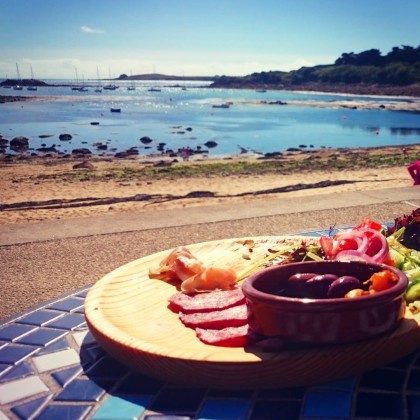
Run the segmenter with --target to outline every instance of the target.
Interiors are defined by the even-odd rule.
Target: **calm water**
[[[69,87],[41,87],[35,92],[0,88],[0,95],[37,96],[41,101],[0,104],[0,134],[9,140],[16,136],[27,136],[30,140],[30,153],[42,146],[55,146],[60,152],[70,153],[73,148],[86,147],[96,154],[111,154],[136,146],[140,154],[158,153],[157,144],[165,142],[165,148],[174,150],[186,146],[195,149],[208,150],[210,156],[236,155],[243,149],[263,153],[283,151],[291,147],[305,146],[314,148],[333,147],[366,147],[420,143],[420,114],[381,110],[335,109],[288,105],[261,105],[260,101],[327,101],[332,103],[339,100],[372,101],[370,97],[346,96],[269,91],[262,93],[251,90],[223,90],[204,88],[205,82],[189,82],[182,84],[183,90],[173,82],[135,82],[135,90],[128,90],[129,82],[118,82],[120,88],[114,91],[104,90],[100,93],[94,92],[94,85],[90,81],[87,92],[74,91]],[[147,135],[154,140],[147,149],[138,139]],[[74,138],[70,141],[59,141],[58,136],[63,133],[70,133]],[[220,109],[211,107],[229,101],[234,103],[229,109]],[[94,143],[107,143],[108,151],[96,150]],[[209,141],[217,142],[217,147],[208,149],[204,144]],[[161,92],[149,92],[150,87],[160,88]],[[110,112],[110,108],[121,108],[121,113]],[[46,81],[56,84],[70,81]],[[48,138],[39,138],[40,135],[53,135]],[[387,99],[374,98],[375,102]],[[90,124],[99,121],[99,126]]]

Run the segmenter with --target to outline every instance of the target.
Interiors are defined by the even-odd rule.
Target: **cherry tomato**
[[[325,254],[328,258],[332,258],[333,256],[333,239],[329,237],[325,236],[324,236],[320,238],[320,244]]]
[[[398,277],[392,272],[388,270],[382,270],[384,271],[377,272],[372,275],[368,281],[371,282],[369,289],[378,292],[385,290],[391,287],[398,281]]]
[[[341,251],[346,250],[354,250],[358,249],[358,244],[356,240],[351,238],[345,238],[347,239],[342,239],[338,241],[334,248],[335,254],[336,254]]]
[[[367,249],[365,253],[370,256],[374,256],[375,255],[381,250],[382,244],[380,240],[378,238],[374,237],[370,237],[369,240],[369,244]],[[371,235],[367,235],[368,237]]]
[[[382,229],[382,225],[368,218],[364,218],[361,223],[357,226],[354,228],[357,229],[370,228],[374,230],[379,231]]]

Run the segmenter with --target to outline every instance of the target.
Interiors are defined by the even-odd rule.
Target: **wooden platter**
[[[135,370],[163,380],[190,386],[233,389],[287,387],[311,385],[356,374],[383,365],[406,355],[420,347],[420,314],[412,315],[407,309],[406,318],[394,332],[371,340],[345,345],[310,347],[279,352],[266,352],[256,348],[229,348],[206,345],[199,341],[193,330],[184,326],[175,314],[167,306],[168,298],[177,291],[175,285],[147,277],[149,269],[156,266],[172,250],[166,250],[129,263],[104,276],[90,290],[85,301],[85,315],[89,328],[100,345],[113,357]],[[317,239],[304,237],[291,236],[228,239],[187,245],[193,254],[207,264],[215,262],[219,265],[229,265],[240,272],[265,256],[269,248],[277,248],[283,244]],[[251,238],[255,245],[250,253],[243,243]]]

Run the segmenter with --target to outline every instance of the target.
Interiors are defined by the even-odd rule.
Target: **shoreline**
[[[362,191],[413,186],[405,166],[412,161],[420,159],[420,144],[406,146],[405,155],[400,147],[378,147],[362,149],[343,149],[301,150],[271,157],[238,155],[223,159],[216,158],[181,160],[157,157],[123,159],[96,157],[83,158],[35,157],[14,160],[10,162],[0,159],[0,173],[3,191],[0,206],[0,224],[30,223],[71,218],[83,218],[106,214],[159,211],[192,206],[210,206],[222,203],[235,203],[242,206],[254,200],[288,197],[295,198],[352,191]]]

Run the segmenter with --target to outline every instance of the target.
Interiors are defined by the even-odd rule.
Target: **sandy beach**
[[[403,155],[400,147],[386,147],[351,151],[329,150],[312,151],[309,160],[307,152],[290,153],[278,161],[278,171],[267,173],[250,172],[244,171],[228,176],[222,170],[217,174],[201,173],[197,176],[177,176],[175,169],[185,166],[210,165],[214,163],[230,165],[236,162],[258,162],[258,156],[235,156],[228,160],[218,159],[194,159],[189,161],[135,158],[123,159],[93,157],[86,159],[37,158],[0,160],[0,173],[2,188],[0,208],[0,224],[28,223],[127,212],[144,212],[193,206],[208,205],[230,202],[246,205],[250,200],[265,200],[282,197],[300,197],[306,195],[331,194],[348,191],[405,187],[413,185],[405,164],[383,165],[371,168],[357,166],[357,158],[361,153],[366,157]],[[313,169],[312,161],[346,157],[345,167],[340,169],[333,168]],[[163,173],[167,170],[171,175],[166,177],[138,176],[135,171],[148,166],[159,169]],[[420,144],[407,147],[407,154],[403,162],[417,160],[420,153]],[[284,170],[288,163],[301,161],[308,160],[305,170]],[[74,169],[74,165],[87,161],[88,169]]]

